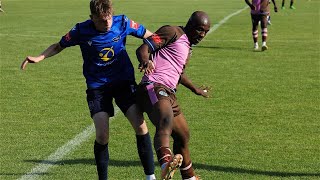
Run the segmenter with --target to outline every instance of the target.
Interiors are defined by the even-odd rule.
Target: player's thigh
[[[147,113],[152,123],[157,127],[160,125],[161,121],[165,123],[169,120],[168,119],[172,121],[173,117],[172,99],[171,94],[171,90],[164,86],[160,84],[139,84],[138,88],[137,89],[137,103],[139,107],[142,111]]]
[[[130,107],[134,104],[136,104],[136,83],[133,81],[122,81],[124,82],[119,82],[112,87],[112,94],[115,100],[115,102],[122,112],[126,115],[127,112]]]
[[[147,133],[148,131],[146,124],[144,120],[142,112],[136,104],[133,104],[127,111],[125,115],[129,121],[136,133],[136,134],[141,135],[143,135]]]
[[[258,29],[258,25],[260,20],[259,15],[255,14],[251,14],[252,28],[253,30],[257,30]]]
[[[111,94],[107,88],[102,88],[100,89],[89,89],[86,91],[87,97],[87,101],[90,112],[91,117],[92,117],[97,113],[102,112],[106,112],[110,118],[111,117],[114,116],[114,108],[112,102],[112,98]]]
[[[267,28],[267,26],[268,20],[267,15],[262,15],[260,16],[261,22],[261,29]]]
[[[159,99],[153,106],[152,110],[148,115],[153,124],[157,127],[155,128],[172,128],[173,120],[174,116],[170,101],[167,99],[166,99],[162,98],[164,99]]]

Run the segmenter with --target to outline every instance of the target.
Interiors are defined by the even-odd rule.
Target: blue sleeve
[[[123,16],[126,29],[128,35],[131,35],[139,38],[143,38],[143,37],[146,32],[146,28],[142,25],[130,19],[124,15]]]
[[[79,36],[80,38],[79,24],[75,25],[66,35],[62,36],[62,37],[59,43],[60,43],[61,47],[68,47],[72,46],[79,45]]]

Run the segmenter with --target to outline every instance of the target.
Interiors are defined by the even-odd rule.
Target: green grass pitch
[[[286,10],[281,10],[281,2],[277,0],[279,13],[271,12],[272,25],[268,27],[268,50],[264,52],[254,52],[251,34],[251,23],[249,8],[232,17],[205,38],[193,51],[193,56],[187,69],[187,74],[195,84],[213,87],[212,98],[206,99],[197,96],[182,86],[178,88],[178,100],[189,123],[191,133],[190,148],[195,170],[204,180],[219,179],[266,179],[320,179],[320,53],[320,12],[320,0],[300,0],[295,2],[296,10],[290,10],[288,1]],[[68,48],[58,55],[37,64],[29,64],[26,71],[19,71],[20,64],[27,55],[38,55],[49,45],[56,42],[76,24],[89,18],[88,0],[1,0],[5,13],[0,13],[0,166],[0,180],[19,179],[34,168],[49,165],[49,170],[33,175],[40,179],[97,179],[93,153],[94,132],[90,134],[88,139],[62,157],[52,161],[46,159],[92,124],[85,98],[85,83],[82,73],[82,58],[78,47]],[[192,12],[196,10],[207,11],[212,20],[212,25],[217,25],[222,19],[246,6],[245,1],[233,0],[142,0],[138,1],[128,0],[118,1],[114,0],[115,14],[125,14],[130,18],[144,25],[152,31],[165,24],[176,25],[184,25]],[[122,114],[118,113],[111,122],[109,179],[130,180],[144,179],[144,174],[138,158],[135,142],[134,132]],[[127,50],[136,68],[137,62],[134,52],[142,41],[129,37],[127,45]],[[156,161],[156,175],[160,176],[160,168]],[[154,131],[152,124],[147,120],[152,136]],[[137,71],[136,76],[139,82],[141,74]],[[173,179],[181,179],[178,172]],[[259,42],[261,48],[261,35],[259,30]]]

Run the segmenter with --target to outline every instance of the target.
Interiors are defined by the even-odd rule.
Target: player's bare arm
[[[152,32],[147,29],[146,28],[146,32],[143,37],[143,38],[147,38],[153,34]]]
[[[38,56],[35,57],[31,56],[27,56],[25,60],[22,62],[21,66],[21,70],[23,70],[25,69],[27,64],[30,63],[37,63],[45,59],[46,58],[53,56],[61,52],[64,48],[60,46],[60,44],[59,43],[55,43],[50,46],[42,53]]]
[[[203,86],[199,87],[195,86],[192,82],[186,75],[184,72],[180,77],[180,79],[179,83],[181,84],[192,91],[193,92],[198,95],[200,95],[206,98],[207,98],[209,97],[209,93],[208,95],[210,88],[208,87]]]
[[[246,4],[252,9],[250,10],[255,10],[256,8],[253,4],[248,1],[250,0],[245,0]]]
[[[136,55],[138,59],[139,63],[139,65],[138,69],[140,69],[140,72],[146,72],[144,73],[149,74],[153,72],[155,67],[153,63],[154,62],[150,60],[150,57],[149,48],[147,44],[142,44],[136,51]]]

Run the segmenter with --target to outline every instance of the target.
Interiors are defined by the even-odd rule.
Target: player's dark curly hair
[[[113,15],[112,1],[110,0],[91,0],[90,3],[90,10],[92,15],[95,15],[100,16],[100,15],[104,16]]]

